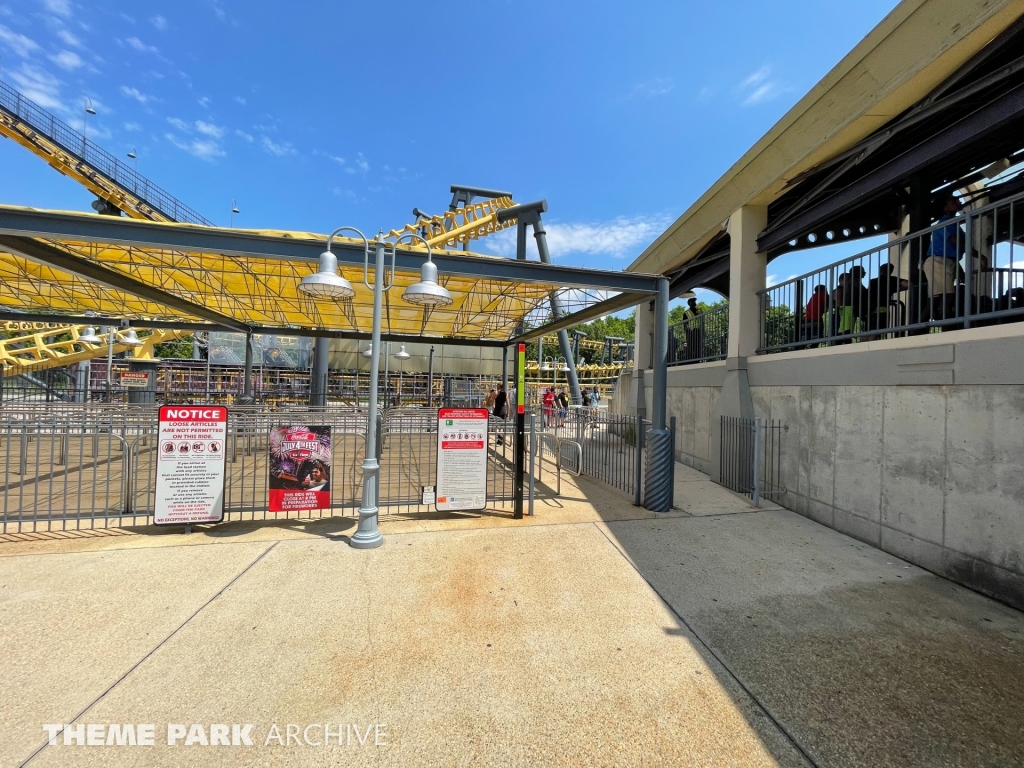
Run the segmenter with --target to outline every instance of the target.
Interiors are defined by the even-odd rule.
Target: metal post
[[[644,418],[639,414],[636,418],[635,437],[635,450],[634,505],[641,506],[642,502],[643,474],[644,434],[643,424]]]
[[[971,328],[973,289],[972,281],[973,261],[973,251],[972,216],[969,210],[965,218],[965,258],[964,305],[963,314],[965,328]],[[981,262],[979,257],[979,281],[981,277],[980,272]]]
[[[115,333],[113,326],[108,326],[109,335],[108,342],[107,373],[106,374],[107,402],[112,402],[112,364]]]
[[[672,451],[671,475],[670,480],[670,507],[674,507],[674,483],[676,458],[675,454],[676,436],[676,417],[672,416],[670,419],[670,427]]]
[[[762,423],[760,418],[755,418],[754,423],[753,456],[752,460],[753,482],[753,504],[755,508],[760,508],[760,476],[761,454],[761,429]]]
[[[366,446],[363,464],[363,491],[357,530],[350,539],[350,546],[357,548],[373,548],[383,544],[383,537],[378,528],[377,481],[379,466],[377,459],[377,433],[376,426],[379,366],[380,361],[382,306],[384,282],[384,261],[385,245],[380,234],[375,241],[374,298],[370,368],[370,383],[366,432]]]
[[[525,398],[525,383],[522,373],[525,366],[525,344],[519,344],[516,351],[516,396],[515,400],[516,414],[515,430],[516,429],[514,458],[515,476],[514,499],[514,519],[523,519],[523,492],[525,461],[525,410],[524,406]]]
[[[666,426],[667,366],[668,344],[668,320],[669,282],[667,278],[660,278],[658,282],[658,292],[655,304],[655,316],[653,388],[652,428],[656,430],[664,430]]]
[[[427,405],[428,409],[432,409],[433,374],[434,345],[432,345],[429,352],[428,365],[427,394]]]
[[[501,381],[502,387],[507,393],[508,389],[508,347],[502,347],[502,366]]]
[[[567,331],[563,329],[557,332],[561,355],[565,358],[568,369],[567,376],[574,405],[582,403],[581,391],[574,358]],[[541,262],[547,264],[552,263],[546,241],[546,232],[538,213],[533,223],[534,234]],[[553,318],[558,319],[566,314],[561,307],[561,303],[556,293],[552,292],[549,297]]]
[[[536,460],[537,440],[535,425],[536,418],[532,413],[529,420],[530,442],[529,492],[528,515],[533,517],[534,513],[535,483],[535,468],[537,464]]]
[[[329,339],[325,337],[316,337],[314,344],[313,364],[311,371],[309,405],[316,407],[326,406],[327,402],[326,381],[327,383],[329,356]]]
[[[667,512],[671,508],[672,476],[674,457],[674,449],[671,443],[671,435],[666,425],[667,366],[668,344],[668,311],[669,291],[667,278],[659,278],[658,291],[655,302],[655,322],[652,366],[653,370],[652,415],[652,428],[646,436],[647,446],[644,491],[644,504],[647,509],[656,512]]]
[[[253,351],[252,346],[253,342],[252,333],[251,331],[246,334],[244,371],[243,391],[242,396],[243,402],[247,404],[252,402],[252,381]]]

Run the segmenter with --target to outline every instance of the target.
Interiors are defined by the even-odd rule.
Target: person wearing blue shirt
[[[938,228],[933,231],[927,257],[922,265],[923,274],[928,283],[931,299],[931,319],[935,321],[956,317],[956,285],[959,269],[958,259],[961,253],[963,236],[958,221],[947,226]],[[962,206],[958,198],[950,197],[944,205],[943,212],[937,223],[954,220]]]

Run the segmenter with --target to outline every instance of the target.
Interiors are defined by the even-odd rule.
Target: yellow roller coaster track
[[[70,365],[92,359],[108,353],[109,343],[91,344],[80,340],[84,326],[20,322],[6,322],[0,326],[6,338],[0,340],[0,362],[4,367],[6,375],[16,375],[20,373]],[[120,343],[127,330],[115,330],[114,354],[132,350],[134,359],[154,359],[154,344],[181,338],[183,332],[171,330],[154,330],[147,336],[139,338],[144,343],[137,347]]]
[[[399,238],[412,234],[424,237],[431,247],[453,248],[517,224],[515,218],[502,222],[498,221],[498,210],[512,208],[515,204],[511,197],[503,196],[474,203],[470,203],[460,208],[427,218],[421,217],[417,222],[389,232],[387,237]]]

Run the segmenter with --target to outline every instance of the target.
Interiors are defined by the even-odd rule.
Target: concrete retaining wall
[[[755,415],[786,424],[782,448],[782,482],[788,491],[779,502],[789,509],[1024,610],[1024,326],[990,328],[752,359],[747,364]],[[717,401],[726,369],[725,362],[674,368],[669,371],[668,414],[677,418],[677,459],[707,473],[709,468],[712,430],[717,429]]]

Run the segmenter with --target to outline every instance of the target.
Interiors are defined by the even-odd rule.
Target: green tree
[[[174,339],[164,342],[158,343],[154,345],[154,355],[159,358],[178,359],[191,359],[193,354],[193,334],[187,334],[178,339]]]

